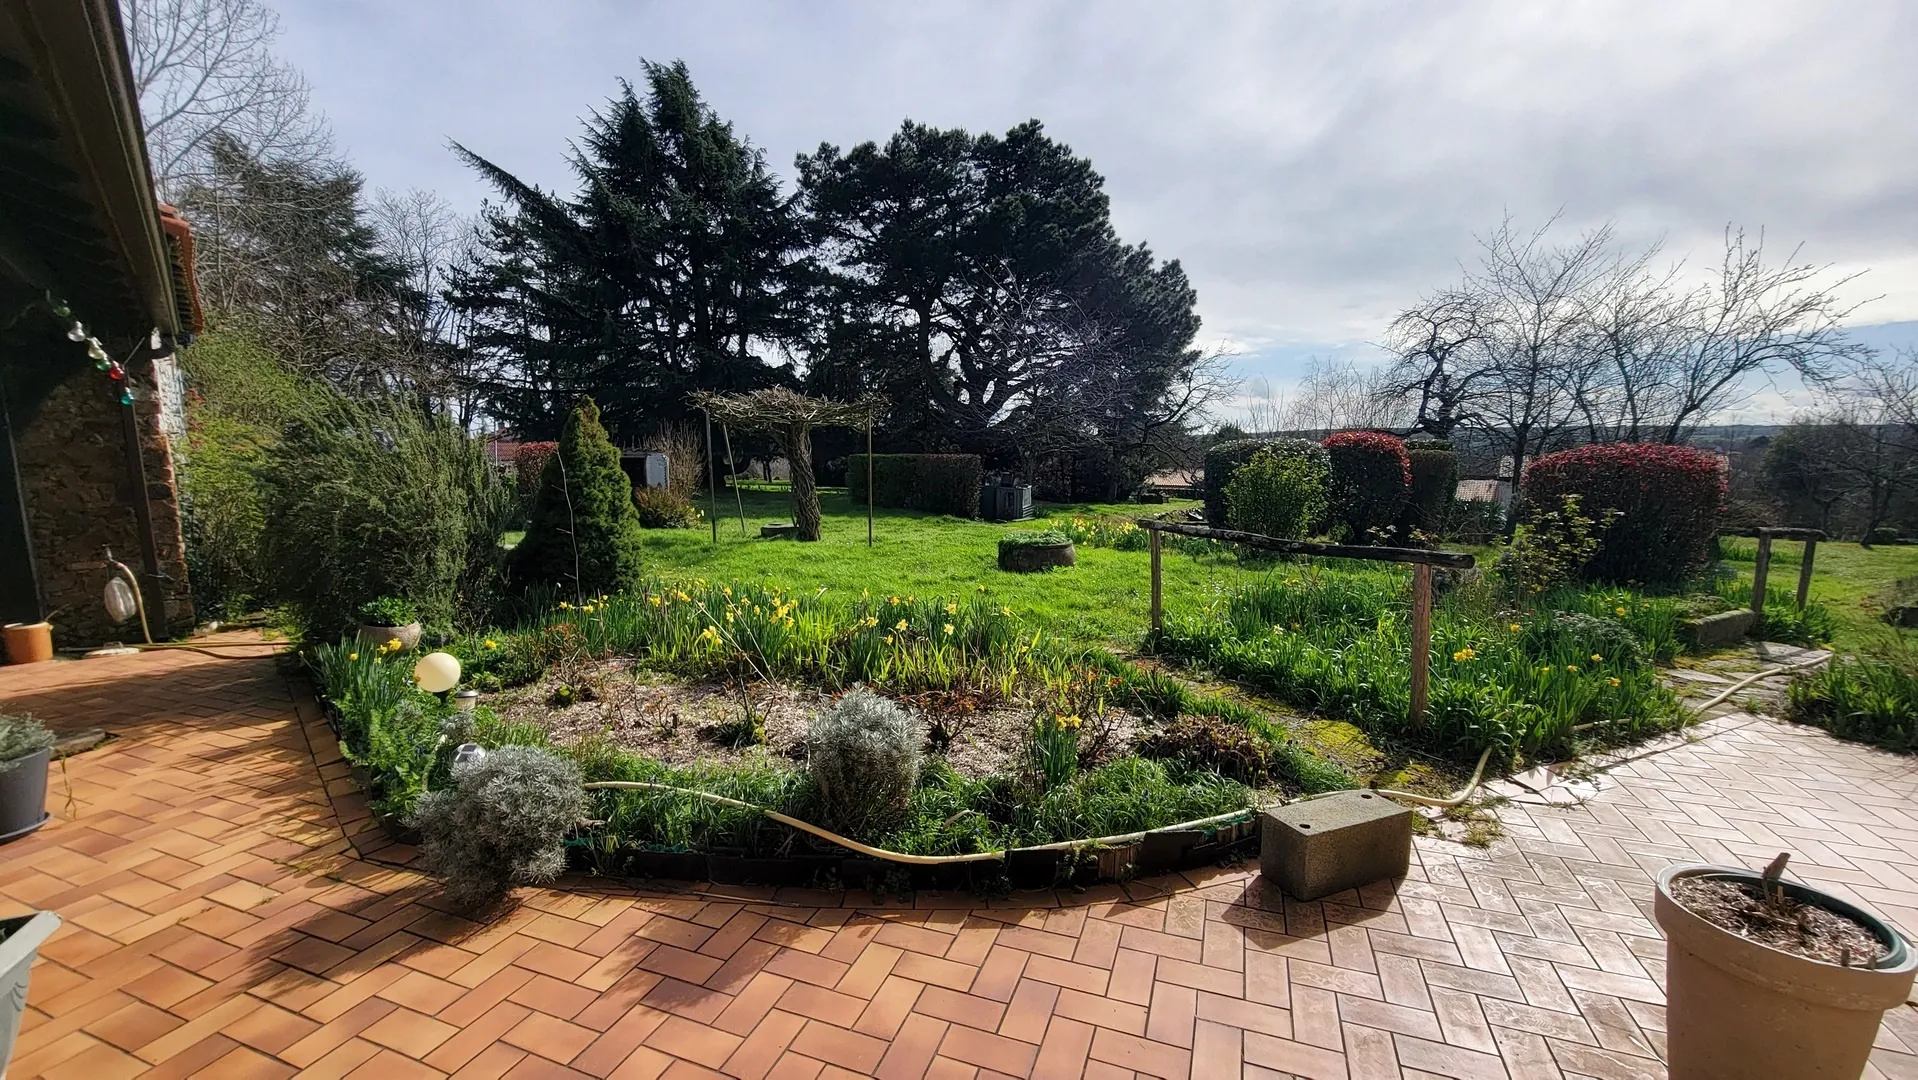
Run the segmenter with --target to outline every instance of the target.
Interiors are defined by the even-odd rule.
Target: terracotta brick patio
[[[1648,916],[1651,874],[1673,860],[1761,863],[1783,849],[1804,879],[1866,901],[1906,928],[1918,928],[1918,774],[1910,762],[1760,719],[1730,716],[1611,766],[1585,806],[1502,806],[1508,837],[1488,852],[1421,840],[1411,878],[1310,904],[1285,903],[1246,869],[1224,869],[1075,894],[1021,894],[1008,901],[921,895],[913,907],[863,896],[712,887],[708,892],[637,892],[584,881],[525,894],[517,911],[483,927],[442,912],[433,886],[403,866],[411,851],[382,845],[311,702],[298,702],[275,662],[172,654],[0,670],[0,701],[64,728],[104,726],[120,737],[55,769],[49,827],[0,851],[0,909],[54,908],[67,922],[34,971],[28,1018],[9,1076],[61,1078],[200,1076],[986,1077],[1661,1078],[1663,947]],[[1918,1078],[1918,1009],[1888,1016],[1869,1077]]]

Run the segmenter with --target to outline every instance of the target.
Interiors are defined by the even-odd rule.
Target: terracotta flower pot
[[[50,624],[44,621],[36,623],[16,623],[6,624],[3,631],[8,663],[17,665],[41,662],[52,659],[53,653]]]
[[[376,647],[390,641],[398,641],[404,649],[412,649],[417,646],[422,634],[422,624],[417,621],[401,626],[386,626],[361,623],[358,627],[357,635],[361,643]]]
[[[1774,949],[1725,930],[1683,907],[1670,893],[1674,880],[1703,875],[1758,884],[1761,876],[1744,870],[1699,864],[1668,867],[1658,878],[1654,916],[1667,941],[1667,983],[1668,1063],[1671,1080],[1728,1080],[1764,1077],[1768,1080],[1855,1080],[1865,1068],[1883,1013],[1905,1002],[1918,967],[1918,953],[1882,919],[1835,897],[1789,882],[1783,884],[1790,898],[1847,916],[1870,928],[1890,950],[1875,966],[1842,967]]]

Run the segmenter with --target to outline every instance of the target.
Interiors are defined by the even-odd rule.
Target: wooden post
[[[867,468],[868,506],[868,544],[870,549],[874,543],[874,526],[873,451],[873,424],[869,415],[866,427],[867,442],[866,464]]]
[[[1811,583],[1817,540],[1808,536],[1804,541],[1799,579],[1796,596],[1797,609],[1801,611],[1807,606],[1809,588]]]
[[[1765,599],[1772,541],[1769,531],[1759,530],[1755,560],[1751,610],[1762,619],[1765,605]]]
[[[1150,571],[1150,599],[1149,618],[1151,631],[1156,635],[1162,628],[1163,619],[1162,602],[1162,538],[1159,530],[1152,528],[1149,532]]]
[[[726,456],[726,463],[728,467],[729,483],[734,487],[739,517],[739,522],[742,536],[747,536],[747,529],[743,511],[743,493],[731,479],[736,470],[736,466],[730,444],[729,426],[722,423],[722,435]]]
[[[709,477],[709,516],[711,520],[711,542],[716,547],[718,530],[717,523],[716,464],[713,453],[713,442],[711,438],[711,429],[712,425],[710,410],[707,409],[705,419],[705,433],[706,455]]]
[[[1432,567],[1427,564],[1421,563],[1414,566],[1413,597],[1411,620],[1411,654],[1410,721],[1413,727],[1422,727],[1426,721],[1429,687],[1429,663],[1432,599]]]

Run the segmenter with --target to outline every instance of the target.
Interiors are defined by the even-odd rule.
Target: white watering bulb
[[[430,693],[442,693],[453,689],[459,682],[462,666],[457,658],[446,652],[433,652],[421,657],[416,664],[413,672],[414,680],[420,689]]]
[[[103,590],[104,604],[110,617],[114,623],[123,623],[132,618],[137,612],[137,602],[132,590],[122,578],[114,577],[109,580]]]

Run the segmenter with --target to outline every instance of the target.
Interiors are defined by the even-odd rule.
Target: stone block
[[[1750,631],[1755,620],[1755,613],[1748,609],[1741,608],[1695,619],[1684,620],[1681,624],[1681,631],[1690,645],[1710,647],[1732,644],[1742,640]]]
[[[1261,812],[1260,873],[1297,900],[1307,901],[1385,879],[1405,876],[1409,867],[1412,830],[1411,811],[1374,792],[1346,791]]]

